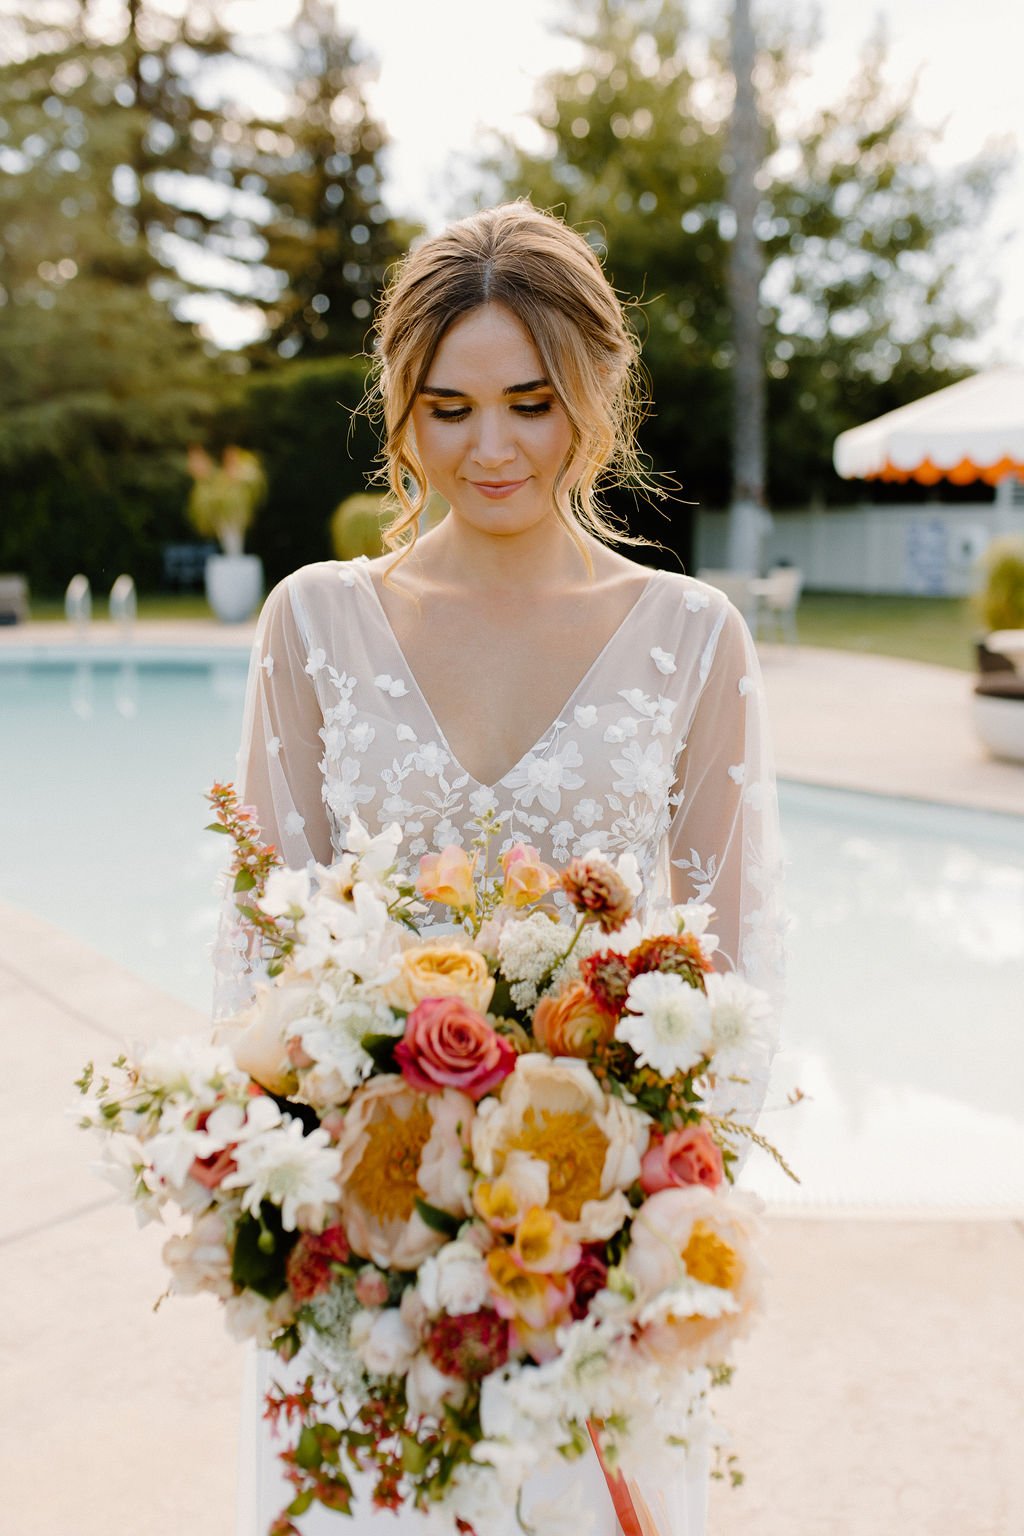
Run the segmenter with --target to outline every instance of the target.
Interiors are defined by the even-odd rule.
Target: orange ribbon
[[[635,1483],[629,1482],[621,1472],[613,1472],[607,1465],[592,1423],[588,1421],[587,1428],[602,1470],[623,1536],[659,1536],[658,1527],[648,1506]]]

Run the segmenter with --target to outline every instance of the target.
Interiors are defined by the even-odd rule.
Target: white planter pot
[[[232,555],[216,554],[208,557],[205,567],[205,587],[207,599],[218,618],[225,623],[242,623],[252,615],[263,594],[263,567],[259,557],[249,554]]]
[[[973,699],[973,713],[975,728],[981,740],[992,756],[1011,761],[1024,763],[1024,699],[990,697],[974,694]]]

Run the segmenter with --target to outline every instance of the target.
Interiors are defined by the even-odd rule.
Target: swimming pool
[[[743,1181],[778,1203],[1006,1209],[1024,1207],[1024,1116],[1019,1085],[1024,1079],[1024,819],[783,783],[781,793],[791,915],[789,1004],[762,1129],[803,1177],[799,1191],[757,1150],[752,1155]],[[132,659],[35,659],[0,653],[0,899],[49,919],[188,1003],[205,1009],[210,991],[208,954],[217,916],[216,878],[224,844],[201,830],[208,818],[202,790],[216,778],[232,777],[245,681],[243,654],[134,654]],[[798,1085],[808,1097],[794,1109],[785,1098]]]

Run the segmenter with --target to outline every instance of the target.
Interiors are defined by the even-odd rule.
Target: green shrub
[[[977,607],[984,625],[988,631],[1007,629],[1024,629],[1024,536],[1005,536],[992,541],[983,558],[984,585],[977,598]]]
[[[382,493],[355,493],[342,501],[332,515],[330,525],[331,541],[335,557],[340,560],[349,560],[364,555],[374,558],[383,553],[382,523],[385,517],[386,496]]]

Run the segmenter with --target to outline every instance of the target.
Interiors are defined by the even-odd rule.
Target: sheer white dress
[[[277,845],[289,867],[328,862],[341,851],[352,811],[374,832],[396,820],[404,829],[403,855],[413,876],[421,854],[463,841],[466,824],[491,807],[503,817],[503,840],[530,842],[556,867],[582,851],[634,852],[653,902],[710,901],[717,908],[718,965],[737,968],[779,1000],[782,974],[781,868],[776,797],[757,657],[744,621],[718,590],[676,573],[653,571],[633,606],[533,747],[494,784],[482,785],[457,761],[389,624],[369,561],[312,564],[293,573],[271,593],[264,607],[251,663],[238,777],[242,798],[257,808],[265,838]],[[264,1536],[289,1496],[276,1464],[280,1445],[261,1422],[261,1400],[267,1380],[285,1370],[271,1353],[253,1351],[244,1409],[238,1536]],[[695,1455],[674,1486],[643,1490],[664,1536],[705,1536],[708,1467]],[[352,1521],[316,1508],[297,1523],[306,1536],[369,1536],[423,1536],[424,1517],[376,1512],[364,1501]],[[588,1520],[577,1526],[580,1536],[614,1536],[618,1524],[596,1460],[592,1454],[559,1474],[583,1491]],[[218,949],[218,1013],[222,1016],[247,1002],[252,986],[242,934],[226,925]],[[769,1053],[749,1063],[746,1084],[720,1084],[714,1108],[753,1123],[763,1101],[770,1063]]]

